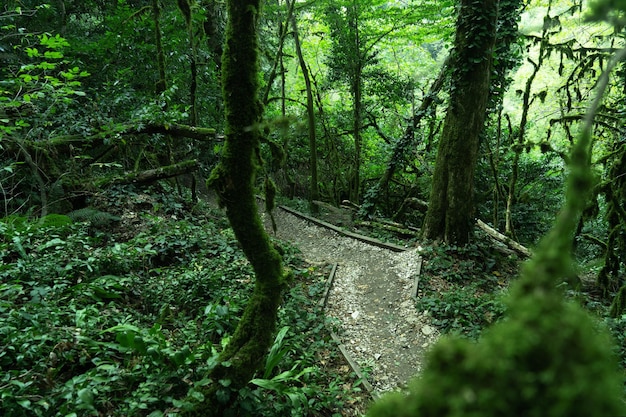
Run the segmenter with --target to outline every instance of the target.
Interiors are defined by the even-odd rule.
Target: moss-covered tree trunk
[[[160,8],[157,0],[152,0],[152,8],[154,24],[156,49],[159,77],[155,85],[155,92],[157,96],[164,92],[167,88],[165,68],[165,58],[162,43],[162,35],[160,25]]]
[[[454,337],[444,338],[431,349],[422,376],[412,384],[410,394],[405,397],[399,393],[390,394],[374,405],[368,413],[368,417],[412,417],[416,416],[465,417],[471,416],[492,417],[515,415],[530,417],[575,417],[625,415],[626,409],[623,399],[623,371],[619,370],[612,353],[613,343],[604,330],[578,303],[565,301],[562,292],[563,279],[571,275],[575,264],[571,257],[573,237],[594,182],[590,161],[594,117],[600,105],[600,99],[608,84],[608,73],[626,54],[625,50],[609,64],[598,82],[598,96],[593,102],[578,141],[573,148],[570,162],[565,203],[552,230],[539,244],[532,260],[525,264],[519,281],[511,288],[508,303],[507,319],[496,324],[484,334],[477,343]]]
[[[479,137],[483,127],[489,94],[492,56],[496,35],[496,25],[498,14],[498,0],[477,1],[462,0],[460,5],[452,66],[453,70],[449,105],[438,150],[429,205],[424,224],[424,237],[431,239],[440,239],[448,242],[462,244],[467,243],[472,229],[474,213],[473,193],[474,174],[478,151]]]
[[[221,364],[228,360],[229,366],[218,365],[211,376],[215,380],[230,380],[230,388],[237,390],[248,383],[263,360],[273,340],[284,277],[281,257],[272,245],[260,219],[254,194],[254,182],[259,144],[258,126],[261,116],[262,108],[257,98],[258,86],[258,51],[256,27],[260,4],[259,0],[229,0],[227,5],[229,17],[222,61],[223,68],[222,81],[226,121],[226,137],[221,162],[212,174],[209,182],[216,190],[235,234],[254,270],[256,279],[254,292],[228,345],[220,356]]]

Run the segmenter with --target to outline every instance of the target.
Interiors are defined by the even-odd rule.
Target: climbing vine
[[[443,340],[432,350],[426,370],[414,384],[408,397],[397,394],[387,396],[370,410],[369,417],[431,415],[451,417],[508,415],[511,409],[526,416],[557,416],[621,415],[626,411],[622,398],[622,376],[613,360],[608,336],[598,329],[592,318],[577,305],[565,301],[562,295],[562,282],[574,273],[570,256],[573,234],[594,183],[590,165],[593,119],[608,80],[608,70],[600,79],[600,87],[579,139],[572,151],[570,170],[564,206],[553,229],[541,242],[532,261],[525,265],[520,281],[514,286],[509,299],[509,318],[489,330],[477,344],[453,338]],[[626,56],[625,49],[619,58]]]

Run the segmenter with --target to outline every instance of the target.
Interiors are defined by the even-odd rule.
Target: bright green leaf
[[[27,399],[22,399],[17,401],[17,403],[22,407],[26,409],[31,409],[31,401]]]

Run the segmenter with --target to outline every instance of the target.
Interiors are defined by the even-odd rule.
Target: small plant
[[[279,331],[263,371],[244,389],[233,393],[228,381],[211,381],[206,378],[232,333],[253,285],[253,271],[224,222],[199,214],[192,217],[183,214],[159,216],[172,211],[164,207],[156,213],[142,216],[136,232],[122,231],[127,239],[121,243],[113,227],[95,234],[87,222],[72,223],[69,217],[59,217],[54,221],[18,218],[2,223],[5,238],[0,245],[0,340],[6,341],[0,347],[0,407],[4,415],[20,417],[65,415],[162,416],[191,412],[203,400],[202,388],[214,383],[219,384],[225,399],[237,398],[232,412],[239,415],[269,416],[284,415],[340,415],[342,408],[358,390],[348,382],[352,376],[334,370],[328,363],[338,360],[336,351],[324,325],[324,317],[316,302],[324,287],[324,271],[302,264],[294,247],[277,242],[298,278],[286,294],[280,313]],[[133,194],[126,200],[158,201],[152,197]],[[318,366],[321,356],[326,367]]]
[[[499,297],[489,293],[480,293],[475,288],[467,287],[457,287],[438,296],[425,296],[418,301],[417,308],[421,310],[427,310],[433,318],[433,323],[446,333],[453,333],[462,335],[472,339],[477,339],[484,328],[499,320],[503,315],[506,309],[504,304]]]

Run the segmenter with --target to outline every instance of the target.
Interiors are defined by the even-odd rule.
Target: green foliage
[[[43,126],[50,127],[46,115],[56,113],[78,98],[87,95],[84,91],[80,90],[81,84],[80,79],[89,76],[88,72],[70,64],[64,57],[64,50],[70,46],[66,39],[58,35],[50,36],[45,33],[34,38],[31,46],[25,46],[16,52],[24,55],[24,63],[18,67],[13,68],[11,76],[1,81],[0,88],[0,140],[5,137],[12,137],[29,127],[28,133],[22,136],[32,139],[37,138],[44,133]]]
[[[110,225],[114,222],[120,221],[120,217],[111,214],[91,207],[87,207],[81,209],[75,210],[67,214],[67,218],[68,217],[75,222],[88,222],[97,227],[105,226]]]
[[[614,353],[619,359],[619,364],[622,369],[626,369],[626,316],[624,314],[617,317],[604,317],[604,323],[610,331],[614,344]]]
[[[521,154],[518,163],[518,177],[513,198],[512,222],[514,238],[522,244],[532,246],[547,232],[554,221],[556,214],[556,209],[563,201],[563,191],[565,167],[562,160],[553,155],[539,156],[534,150],[528,153]],[[484,219],[497,219],[496,229],[505,230],[506,199],[508,191],[508,185],[500,184],[501,190],[499,195],[494,196],[494,174],[489,160],[485,159],[478,162],[476,178],[478,217]],[[501,178],[510,178],[513,168],[514,153],[510,148],[501,157],[497,175]],[[493,141],[498,139],[489,137],[491,133],[488,129],[483,141]]]
[[[205,216],[189,217],[179,208],[166,206],[175,202],[169,197],[161,200],[153,214],[144,214],[129,237],[126,224],[95,233],[88,222],[71,223],[70,217],[51,215],[38,222],[14,216],[2,222],[5,237],[0,244],[0,339],[4,341],[0,354],[0,407],[4,414],[14,416],[99,415],[121,416],[142,415],[176,415],[185,410],[193,410],[203,399],[202,390],[213,382],[205,377],[215,365],[219,354],[230,338],[252,289],[252,270],[237,245],[232,230],[223,228],[224,221]],[[324,272],[301,266],[294,249],[286,247],[285,257],[293,265],[299,279],[290,290],[279,313],[282,330],[278,335],[264,372],[256,377],[258,384],[251,384],[239,392],[229,393],[241,399],[236,405],[238,415],[272,416],[281,415],[315,415],[338,412],[353,393],[342,388],[348,375],[332,374],[317,367],[321,354],[327,362],[336,356],[333,343],[323,325],[324,319],[316,299],[324,290]],[[129,204],[158,203],[157,196],[122,194],[117,197]]]
[[[468,287],[450,290],[438,296],[425,296],[420,299],[417,306],[419,310],[426,310],[433,318],[433,324],[439,327],[443,332],[465,336],[472,339],[477,339],[481,334],[483,330],[500,319],[505,314],[505,305],[498,296],[490,293],[482,293],[475,288]]]
[[[408,398],[398,395],[385,399],[369,411],[371,416],[405,416],[418,415],[457,416],[491,416],[506,415],[512,410],[526,416],[555,416],[622,415],[626,410],[622,397],[623,376],[619,373],[611,355],[611,342],[607,335],[588,314],[577,305],[566,302],[559,287],[565,277],[571,276],[573,269],[570,254],[574,232],[593,186],[593,178],[590,167],[593,120],[607,84],[609,68],[599,80],[598,96],[589,111],[590,115],[572,152],[565,204],[552,230],[540,243],[533,259],[524,266],[522,277],[511,290],[508,318],[494,326],[475,344],[454,338],[441,341],[431,352],[428,365],[420,380],[416,381]]]
[[[429,275],[438,276],[452,283],[469,283],[480,284],[484,290],[491,290],[497,282],[497,276],[501,275],[499,268],[511,268],[511,262],[495,251],[488,243],[486,236],[480,236],[486,239],[479,239],[467,245],[460,246],[443,244],[436,246],[425,247],[422,252],[427,261],[424,266],[424,272]]]
[[[434,348],[428,359],[428,366],[421,379],[413,385],[413,393],[407,399],[398,395],[385,399],[370,410],[369,416],[390,416],[405,417],[423,415],[476,417],[508,415],[512,412],[532,417],[584,416],[595,415],[622,415],[625,409],[621,401],[621,380],[610,357],[610,340],[598,332],[597,327],[579,307],[546,297],[541,304],[534,300],[517,300],[509,306],[518,313],[514,319],[505,320],[488,331],[478,344],[469,344],[457,339],[448,340]]]
[[[626,1],[622,0],[595,0],[590,3],[589,18],[591,20],[605,20],[614,25],[618,29],[623,28],[626,23]]]
[[[0,232],[6,240],[11,240],[14,236],[27,234],[41,228],[61,228],[74,222],[69,216],[57,214],[50,214],[41,218],[37,221],[32,221],[26,216],[12,215],[0,219]]]
[[[516,269],[515,261],[501,256],[485,243],[473,243],[462,247],[444,245],[424,248],[422,254],[426,260],[422,270],[426,288],[425,294],[417,300],[417,310],[426,311],[433,317],[433,322],[445,333],[450,333],[477,340],[483,330],[503,317],[506,307],[502,299],[508,275]],[[434,281],[434,278],[445,280],[444,288],[430,289],[428,284]],[[476,242],[484,242],[481,236]]]

